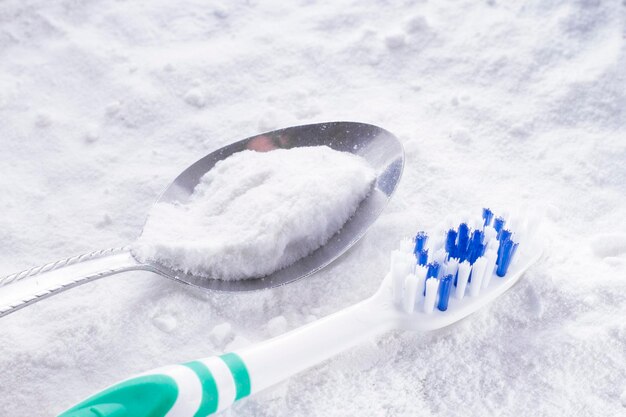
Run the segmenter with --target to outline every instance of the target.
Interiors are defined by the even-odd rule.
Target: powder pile
[[[283,268],[306,256],[327,242],[354,213],[371,189],[376,176],[374,171],[363,158],[346,152],[340,152],[325,146],[273,150],[269,152],[242,151],[220,161],[200,179],[188,202],[158,203],[151,211],[141,236],[133,250],[138,259],[155,261],[175,269],[211,278],[233,280],[261,277]]]
[[[155,199],[179,172],[203,155],[234,140],[284,126],[335,120],[356,120],[380,125],[398,136],[407,152],[403,177],[391,202],[362,240],[331,265],[307,279],[267,291],[233,295],[201,292],[142,271],[124,274],[82,286],[0,319],[0,415],[50,417],[105,386],[154,367],[187,361],[261,341],[358,302],[376,292],[389,266],[389,254],[400,238],[417,230],[432,230],[449,215],[455,217],[489,206],[496,210],[545,205],[546,255],[510,290],[491,305],[453,326],[435,333],[394,333],[363,345],[240,404],[224,414],[240,417],[342,416],[413,417],[504,416],[571,417],[624,416],[626,409],[626,196],[626,8],[621,1],[579,0],[332,1],[230,0],[75,1],[7,0],[0,1],[0,192],[0,267],[5,274],[96,249],[126,245],[135,240]]]

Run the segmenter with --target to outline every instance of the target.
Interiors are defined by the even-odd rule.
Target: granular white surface
[[[147,222],[133,251],[139,259],[155,261],[177,270],[214,279],[235,280],[263,277],[283,268],[308,255],[328,241],[355,212],[358,206],[371,190],[376,174],[363,158],[346,152],[340,152],[324,146],[273,150],[269,152],[245,151],[234,154],[218,163],[202,177],[187,202],[158,203],[150,212]]]
[[[502,208],[539,203],[546,206],[546,255],[515,287],[489,307],[450,328],[431,334],[395,333],[356,348],[226,412],[234,416],[624,416],[626,399],[626,91],[625,6],[619,1],[359,1],[226,1],[219,3],[199,1],[79,1],[4,0],[0,5],[0,191],[0,265],[5,273],[96,249],[127,244],[135,239],[156,196],[187,165],[220,146],[274,127],[329,120],[355,120],[379,124],[400,136],[407,158],[403,179],[392,202],[364,239],[333,265],[310,278],[270,291],[236,295],[204,293],[146,273],[128,273],[86,285],[0,319],[0,409],[3,416],[50,416],[99,389],[132,374],[161,365],[185,361],[258,341],[346,307],[374,292],[387,269],[389,252],[401,237],[418,229],[428,230],[448,215],[479,210],[484,204]]]

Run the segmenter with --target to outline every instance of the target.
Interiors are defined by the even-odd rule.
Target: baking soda
[[[241,151],[221,161],[200,179],[188,202],[158,203],[151,211],[141,236],[134,248],[135,255],[142,260],[156,261],[174,269],[206,277],[227,280],[235,280],[262,277],[291,264],[323,245],[352,215],[371,189],[376,176],[374,171],[363,158],[349,153],[337,151],[325,146],[273,150],[269,152]]]

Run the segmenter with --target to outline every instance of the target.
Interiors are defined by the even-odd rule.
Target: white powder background
[[[489,307],[453,327],[431,334],[394,333],[352,350],[226,412],[234,416],[520,416],[617,416],[626,413],[626,52],[624,45],[626,8],[621,1],[568,1],[312,2],[227,2],[33,1],[0,2],[0,192],[0,266],[7,273],[74,254],[127,244],[137,236],[153,200],[179,171],[213,149],[267,129],[326,120],[355,120],[376,123],[398,134],[406,148],[407,164],[397,196],[367,236],[337,263],[308,279],[271,291],[235,295],[202,293],[146,273],[129,273],[86,285],[0,319],[0,413],[4,416],[49,416],[117,380],[156,366],[201,357],[259,341],[346,307],[374,292],[387,269],[389,251],[402,235],[434,225],[448,214],[479,209],[485,202],[499,207],[538,202],[547,206],[546,229],[550,235],[545,256],[514,288]]]
[[[157,262],[175,269],[212,279],[235,280],[263,277],[294,263],[320,247],[341,229],[373,187],[377,174],[366,160],[350,153],[336,151],[326,146],[280,149],[270,152],[242,151],[219,162],[199,180],[187,202],[160,202],[153,207],[139,239],[133,247],[133,254],[140,260]]]

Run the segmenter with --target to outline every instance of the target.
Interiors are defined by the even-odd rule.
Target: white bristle
[[[519,247],[521,247],[526,246],[522,243],[524,242],[524,238],[517,233],[513,233],[511,236],[511,240],[514,242],[518,243],[518,251],[520,251]],[[509,269],[514,266],[517,262],[519,258],[519,256],[513,256],[510,263]],[[523,251],[523,250],[524,249],[520,250]]]
[[[465,291],[468,281],[471,270],[471,264],[467,261],[462,261],[458,266],[458,272],[457,285],[455,295],[456,299],[461,299],[465,296]]]
[[[399,303],[402,297],[402,291],[405,277],[409,274],[413,273],[415,263],[415,259],[414,255],[403,252],[399,250],[393,250],[391,257],[391,268],[390,268],[394,298]]]
[[[444,248],[440,248],[434,253],[433,258],[433,262],[436,262],[440,264],[441,266],[445,262],[447,254],[447,253]]]
[[[438,263],[440,267],[437,277],[427,278],[429,269],[428,265],[418,265],[414,252],[415,242],[414,238],[406,237],[401,240],[398,249],[392,252],[390,274],[393,296],[396,306],[411,315],[416,309],[430,315],[437,307],[439,287],[444,276],[451,275],[456,282],[450,289],[454,294],[455,299],[462,300],[467,292],[469,297],[478,297],[489,286],[495,272],[499,247],[498,234],[493,226],[484,226],[483,218],[465,217],[460,223],[466,223],[470,229],[470,237],[473,230],[482,230],[484,234],[484,255],[477,258],[472,265],[468,260],[461,262],[459,258],[449,258],[445,248],[445,237],[449,229],[455,229],[457,224],[447,221],[441,233],[431,233],[425,247],[428,251],[428,263]],[[526,217],[517,217],[504,213],[495,217],[501,217],[506,221],[505,228],[512,232],[511,239],[518,243],[527,238],[537,226]],[[512,260],[513,264],[519,256]]]
[[[438,290],[439,284],[439,280],[435,278],[430,278],[426,280],[426,289],[424,303],[424,312],[428,314],[432,313],[434,309],[436,301]]]
[[[415,272],[415,268],[417,264],[417,259],[413,253],[409,253],[411,254],[407,254],[407,262],[409,262],[409,273],[413,273]]]
[[[414,274],[410,274],[405,277],[404,285],[403,298],[403,304],[404,310],[408,313],[413,313],[416,297],[418,286],[418,279]]]
[[[422,301],[424,294],[425,283],[428,270],[428,267],[421,265],[417,265],[415,268],[415,274],[417,281],[417,286],[418,290],[416,294],[416,303]]]
[[[458,269],[459,262],[459,258],[450,258],[446,264],[445,271],[445,275],[449,275],[456,276]]]
[[[392,274],[393,272],[396,264],[400,256],[399,256],[402,252],[398,250],[393,250],[390,255],[390,270]]]
[[[525,220],[519,224],[519,226],[512,235],[511,237],[514,242],[518,243],[520,247],[524,247],[526,242],[530,240],[528,229],[528,222]],[[518,258],[517,256],[514,256],[512,260],[512,266]],[[517,249],[520,251],[520,248]]]
[[[470,284],[470,295],[474,297],[479,295],[481,289],[484,276],[485,269],[487,265],[487,259],[481,256],[475,261],[472,267],[472,280]]]
[[[495,267],[497,259],[497,250],[491,250],[487,251],[484,256],[486,260],[486,264],[484,272],[483,281],[483,285],[482,283],[483,288],[487,288],[489,286]]]
[[[405,237],[400,241],[400,245],[399,249],[403,252],[412,254],[415,244],[414,240],[411,238]]]
[[[430,238],[428,242],[428,246],[427,247],[429,251],[429,254],[433,254],[439,250],[440,249],[444,247],[444,243],[443,239],[440,237],[438,237],[442,234],[438,234],[437,237]]]
[[[505,218],[507,222],[507,224],[510,223],[511,225],[515,225],[518,223],[516,223],[518,215],[518,213],[517,209],[512,209],[507,212],[503,213],[507,216]]]
[[[491,226],[486,226],[484,229],[484,243],[488,243],[495,239],[497,235],[497,231]]]
[[[399,302],[402,291],[403,279],[406,275],[406,269],[405,254],[399,250],[394,250],[391,254],[391,261],[390,270],[392,283],[392,287],[394,299]]]

